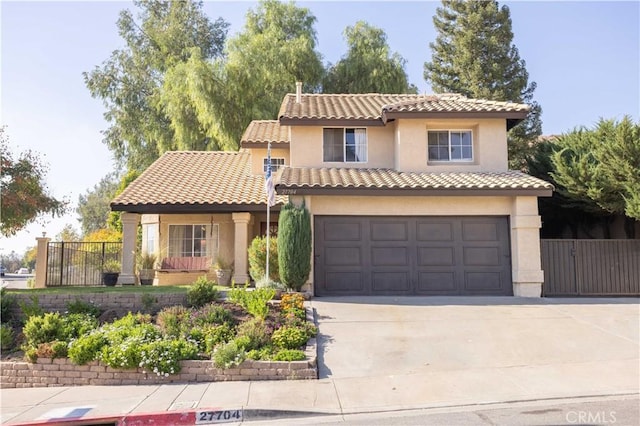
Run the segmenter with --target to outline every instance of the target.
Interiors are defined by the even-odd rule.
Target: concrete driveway
[[[475,403],[558,397],[639,393],[640,383],[640,310],[637,299],[530,299],[507,297],[324,297],[313,299],[311,303],[318,315],[320,333],[319,340],[320,378],[332,379],[339,394],[350,395],[360,388],[363,399],[385,398],[387,405],[403,407],[457,400]],[[374,388],[384,396],[367,391]]]

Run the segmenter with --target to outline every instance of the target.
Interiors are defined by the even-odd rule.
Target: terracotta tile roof
[[[190,206],[210,206],[267,205],[264,187],[264,177],[251,175],[250,154],[246,151],[235,152],[205,151],[174,151],[165,153],[146,170],[119,195],[111,203],[112,209],[119,211],[141,211],[141,206],[180,206],[184,208]],[[277,196],[277,203],[286,202],[285,197]]]
[[[472,99],[456,94],[421,95],[409,94],[303,94],[300,103],[296,103],[296,94],[287,94],[282,102],[278,117],[282,123],[292,124],[297,120],[383,120],[385,114],[402,113],[443,113],[484,114],[499,113],[513,116],[513,118],[523,118],[529,110],[529,106],[525,104]]]
[[[275,120],[254,120],[249,125],[243,134],[241,141],[241,146],[247,146],[265,144],[269,142],[277,144],[286,144],[290,143],[289,132],[289,127],[280,125],[279,121]]]
[[[326,168],[294,168],[286,167],[279,170],[278,181],[278,190],[299,188],[314,189],[368,189],[391,190],[530,190],[541,191],[550,193],[553,189],[553,185],[547,182],[518,171],[494,172],[457,172],[435,173],[407,173],[386,169]]]

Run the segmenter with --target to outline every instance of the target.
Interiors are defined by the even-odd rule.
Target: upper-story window
[[[323,128],[323,162],[367,162],[367,140],[366,129],[362,128]]]
[[[473,152],[472,131],[468,130],[443,130],[431,131],[428,131],[428,160],[442,162],[466,162],[473,161]]]
[[[285,165],[285,159],[283,158],[277,158],[271,157],[271,169],[272,173],[274,173],[281,167]],[[267,171],[267,157],[263,158],[263,172],[266,173]]]

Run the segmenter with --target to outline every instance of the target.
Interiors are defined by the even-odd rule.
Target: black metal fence
[[[542,267],[544,271],[543,295],[548,296],[640,296],[640,240],[602,240],[542,239],[541,243]]]
[[[47,271],[45,283],[47,287],[66,286],[95,286],[102,285],[102,273],[107,263],[120,262],[122,249],[122,242],[49,242],[47,256]]]

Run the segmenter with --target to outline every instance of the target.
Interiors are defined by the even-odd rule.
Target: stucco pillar
[[[538,212],[537,197],[516,197],[513,202],[510,220],[511,224],[512,274],[514,296],[527,297],[541,297],[544,274],[541,267],[541,258],[539,232],[541,225],[541,220]]]
[[[140,219],[139,214],[123,212],[121,218],[123,229],[123,241],[122,250],[121,271],[117,283],[120,285],[131,285],[136,283],[135,266],[135,257],[137,230],[138,224]]]
[[[250,233],[248,232],[253,221],[252,214],[245,212],[240,213],[232,213],[232,218],[235,226],[234,249],[234,270],[233,281],[239,284],[243,284],[249,280],[248,267],[248,252]]]
[[[48,244],[51,238],[41,237],[36,238],[37,242],[36,264],[35,277],[35,288],[45,288],[46,286],[47,263],[48,253]]]

